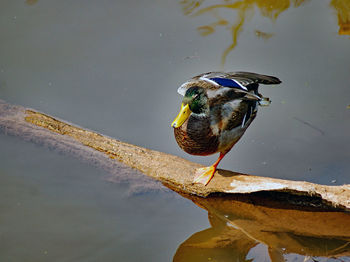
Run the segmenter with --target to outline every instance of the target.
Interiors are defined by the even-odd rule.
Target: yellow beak
[[[191,111],[188,104],[184,105],[182,102],[180,111],[179,113],[172,123],[171,126],[175,128],[181,127],[182,124],[187,120],[191,113]]]

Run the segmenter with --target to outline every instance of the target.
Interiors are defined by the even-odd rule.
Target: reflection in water
[[[273,22],[277,20],[278,16],[292,6],[297,7],[311,0],[249,0],[237,1],[221,0],[219,4],[214,4],[210,3],[205,6],[204,0],[183,0],[180,2],[184,15],[198,16],[206,14],[210,14],[216,21],[210,24],[198,27],[197,29],[201,36],[206,36],[214,33],[219,26],[223,27],[230,31],[232,38],[232,42],[224,51],[221,58],[222,66],[224,65],[228,55],[236,46],[238,41],[238,37],[243,28],[244,24],[253,17],[255,8],[259,9],[262,16],[269,18]],[[331,6],[335,8],[338,14],[339,34],[350,34],[350,0],[331,0]],[[226,10],[231,10],[236,12],[236,21],[228,21],[232,16],[225,16],[225,19],[220,12],[224,12]],[[255,35],[260,38],[267,39],[271,38],[273,34],[260,31],[256,29],[255,31]]]
[[[339,258],[350,255],[350,214],[334,210],[308,208],[301,210],[295,207],[282,205],[276,201],[272,203],[270,196],[261,194],[248,196],[216,197],[203,198],[185,195],[200,207],[208,211],[211,228],[195,233],[178,247],[173,261],[205,261],[209,260],[216,261],[253,261],[252,257],[261,259],[261,247],[264,247],[271,261],[284,261],[289,256],[295,256],[299,258],[305,256],[304,260],[310,257]],[[252,204],[259,203],[259,205]]]
[[[25,0],[26,4],[31,5],[33,5],[37,3],[39,1],[37,0],[26,0],[26,2]]]
[[[337,32],[341,35],[350,35],[350,1],[348,0],[332,0],[331,2],[331,6],[334,7],[337,12],[338,18],[339,31]]]
[[[263,32],[259,30],[255,30],[255,35],[259,38],[266,40],[271,38],[274,34],[273,33],[269,33]]]
[[[275,21],[282,12],[289,8],[291,0],[257,0],[231,1],[223,0],[221,4],[210,5],[202,8],[204,1],[184,0],[180,2],[182,6],[184,14],[187,15],[197,16],[209,13],[217,20],[209,25],[198,27],[199,33],[204,36],[214,33],[218,26],[224,26],[231,32],[232,38],[232,42],[228,48],[223,52],[222,59],[222,65],[224,65],[228,54],[236,47],[239,34],[242,30],[245,23],[251,18],[254,13],[254,8],[258,7],[263,16]],[[219,15],[219,12],[223,9],[235,10],[237,13],[236,21],[232,22]],[[307,0],[292,0],[293,6],[298,7]],[[272,33],[262,33],[265,35],[272,36]],[[261,36],[259,33],[257,36]]]

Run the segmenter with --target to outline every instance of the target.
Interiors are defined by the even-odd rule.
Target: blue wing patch
[[[232,79],[222,78],[208,78],[211,80],[222,86],[227,87],[243,89],[243,90],[247,91],[247,88],[239,83],[239,82]]]

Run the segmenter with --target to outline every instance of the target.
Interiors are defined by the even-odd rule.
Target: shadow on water
[[[221,63],[223,67],[228,55],[237,46],[239,34],[243,31],[244,26],[254,15],[255,9],[259,10],[262,16],[271,20],[271,22],[275,22],[280,15],[292,7],[297,8],[312,1],[310,0],[254,0],[232,1],[223,0],[218,4],[206,4],[206,0],[183,0],[180,2],[184,15],[194,17],[205,15],[209,15],[213,17],[215,21],[209,24],[197,27],[197,29],[200,35],[205,36],[213,34],[219,27],[223,27],[230,32],[232,40],[229,46],[224,51],[221,58]],[[347,0],[332,0],[329,5],[337,11],[339,29],[338,33],[341,35],[350,35],[350,2]],[[274,33],[261,31],[256,28],[255,33],[256,37],[266,40],[274,36]],[[222,15],[225,9],[236,13],[236,16]],[[235,21],[230,21],[231,17],[235,17]]]
[[[174,261],[251,261],[256,257],[260,262],[264,252],[271,261],[284,261],[289,256],[297,256],[293,258],[303,261],[319,261],[326,258],[340,258],[350,255],[350,214],[327,208],[302,208],[295,206],[288,206],[277,200],[278,196],[271,197],[268,192],[259,194],[226,196],[214,196],[207,198],[203,198],[187,195],[182,195],[191,200],[200,207],[208,211],[208,217],[211,227],[205,230],[195,233],[179,246],[174,257]],[[316,259],[306,260],[312,257],[319,257]]]

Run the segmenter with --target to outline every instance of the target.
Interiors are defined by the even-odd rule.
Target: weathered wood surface
[[[213,179],[207,186],[192,183],[195,168],[203,167],[199,164],[194,163],[176,156],[128,144],[73,125],[34,110],[12,105],[0,100],[0,130],[11,135],[25,136],[27,140],[31,137],[44,140],[51,147],[59,146],[61,142],[74,153],[79,151],[80,155],[88,154],[96,162],[115,159],[159,181],[178,192],[192,194],[203,197],[216,193],[233,194],[241,194],[264,191],[286,192],[292,195],[301,195],[314,197],[321,200],[325,206],[334,207],[350,210],[350,185],[336,186],[329,186],[314,184],[309,182],[284,180],[237,173],[225,170],[218,170]],[[106,155],[106,159],[99,157],[94,159],[94,149]]]

